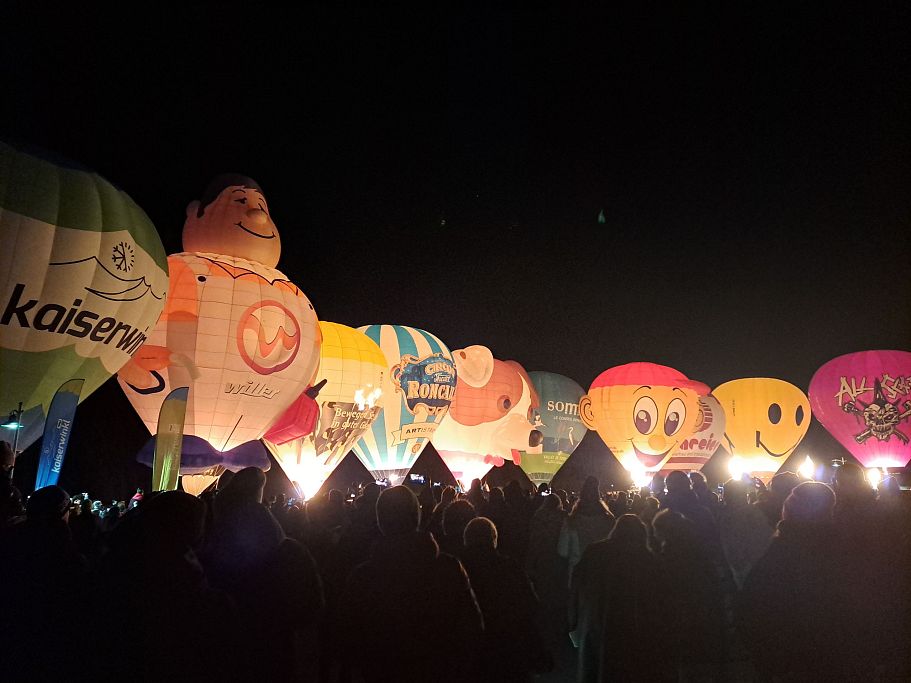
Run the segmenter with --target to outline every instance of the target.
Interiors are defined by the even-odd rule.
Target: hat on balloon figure
[[[188,205],[183,234],[184,252],[168,256],[170,279],[166,306],[149,338],[118,375],[121,387],[151,432],[155,432],[161,404],[172,388],[189,387],[183,439],[193,441],[193,462],[184,463],[196,471],[218,466],[236,470],[250,465],[268,469],[269,459],[259,440],[276,419],[291,410],[296,417],[284,436],[302,436],[311,432],[318,411],[310,387],[318,365],[321,337],[315,310],[303,292],[276,268],[282,245],[262,189],[253,179],[228,173],[214,178],[199,200]]]

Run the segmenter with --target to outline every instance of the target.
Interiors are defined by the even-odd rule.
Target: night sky
[[[266,12],[241,5],[181,9],[158,7],[140,12],[84,5],[44,10],[5,7],[0,16],[0,56],[4,67],[0,138],[33,145],[91,168],[129,193],[155,222],[168,252],[179,251],[185,206],[220,171],[242,172],[262,184],[284,244],[280,268],[309,295],[321,319],[348,324],[399,323],[430,330],[453,348],[480,343],[530,369],[563,373],[586,387],[602,369],[640,359],[669,365],[712,386],[740,376],[778,376],[806,389],[814,370],[835,356],[861,349],[911,347],[911,168],[911,58],[908,7],[896,3],[888,11],[730,10],[720,15],[685,12],[578,15],[482,11],[407,14],[303,8]],[[823,450],[826,458],[846,453],[816,423],[798,453]],[[106,409],[123,415],[121,430],[143,430],[113,386],[101,390]],[[604,445],[591,435],[580,450],[603,456]],[[87,448],[77,432],[90,428],[77,420],[72,449]],[[142,431],[117,443],[144,439]]]

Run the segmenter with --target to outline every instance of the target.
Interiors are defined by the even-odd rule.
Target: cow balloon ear
[[[595,420],[592,405],[592,401],[588,394],[582,396],[579,402],[579,413],[582,420],[588,429],[596,430]]]
[[[489,348],[479,345],[474,345],[454,352],[453,357],[457,372],[457,378],[470,386],[477,388],[485,386],[492,376],[494,368],[494,358]]]

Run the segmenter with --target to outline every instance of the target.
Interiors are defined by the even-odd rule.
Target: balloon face
[[[358,329],[380,346],[385,358],[386,370],[383,376],[382,392],[377,404],[383,410],[354,446],[353,450],[368,470],[378,478],[402,478],[412,466],[446,415],[455,394],[456,382],[456,368],[449,350],[437,337],[420,329],[393,325],[372,325]]]
[[[256,182],[242,176],[224,175],[216,178],[207,189],[202,200],[191,202],[187,209],[187,214],[183,235],[184,251],[191,252],[225,255],[246,259],[273,268],[278,265],[281,249],[279,233],[270,215],[265,197]]]
[[[319,357],[320,333],[315,312],[307,297],[278,270],[234,257],[183,253],[170,256],[170,291],[165,309],[145,344],[118,376],[121,387],[150,431],[154,432],[161,402],[173,387],[190,386],[184,434],[203,438],[217,451],[226,451],[248,441],[259,439],[274,419],[290,406],[313,379]]]
[[[746,378],[726,382],[712,391],[712,395],[717,399],[723,408],[726,416],[725,444],[732,456],[740,458],[743,469],[757,476],[769,476],[775,473],[796,448],[807,432],[811,418],[810,404],[805,394],[797,387],[780,379],[764,378]]]
[[[24,413],[19,438],[20,450],[41,437],[48,408],[59,385],[70,379],[85,379],[81,401],[124,365],[142,344],[161,311],[168,287],[167,263],[159,236],[146,214],[126,195],[93,173],[61,167],[20,152],[0,142],[0,305],[0,413],[6,415],[22,401]]]
[[[388,371],[385,356],[377,344],[363,333],[347,326],[326,322],[319,322],[323,340],[320,351],[320,363],[314,383],[327,380],[316,399],[319,405],[318,427],[313,434],[281,444],[263,440],[289,478],[307,499],[312,497],[351,449],[356,441],[372,424],[382,409],[379,404],[385,376]]]
[[[699,397],[699,412],[695,429],[691,437],[681,442],[663,467],[663,471],[681,470],[686,471],[700,470],[708,461],[722,444],[726,423],[725,413],[719,402],[711,395]]]
[[[680,444],[691,436],[696,427],[699,411],[699,397],[709,393],[706,385],[688,379],[680,372],[668,367],[650,363],[632,363],[608,369],[596,378],[588,392],[580,401],[580,414],[587,427],[597,431],[608,447],[629,472],[657,472]]]
[[[809,395],[814,414],[827,430],[867,468],[904,467],[911,459],[911,353],[904,351],[866,351],[841,356],[826,363],[814,375],[809,386]]]
[[[481,477],[493,466],[502,466],[507,458],[517,464],[521,464],[521,450],[540,445],[543,436],[532,421],[535,411],[539,406],[539,399],[529,376],[518,362],[495,360],[489,348],[482,346],[471,346],[453,353],[458,378],[455,396],[448,417],[440,426],[433,438],[434,446],[455,477],[467,485],[472,479]]]
[[[540,446],[525,449],[521,457],[520,467],[534,484],[549,483],[588,431],[579,414],[579,402],[585,391],[571,379],[555,373],[536,371],[528,373],[540,402],[532,420],[536,428],[544,436]]]

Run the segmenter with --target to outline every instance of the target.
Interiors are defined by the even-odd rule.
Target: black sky
[[[395,14],[369,9],[345,11],[297,7],[280,12],[241,5],[133,10],[80,5],[78,9],[3,8],[0,48],[4,74],[0,137],[31,143],[90,167],[127,191],[151,215],[169,252],[178,251],[185,207],[217,172],[249,174],[263,185],[284,244],[280,268],[307,292],[321,318],[348,324],[399,323],[427,328],[454,349],[479,342],[529,368],[561,372],[587,386],[600,371],[620,363],[644,359],[670,365],[713,386],[736,377],[774,375],[806,388],[815,369],[836,355],[864,349],[911,347],[910,95],[909,6],[895,3],[843,13],[830,9],[737,9],[717,15],[679,10],[655,14],[611,10],[595,15],[478,11]]]

